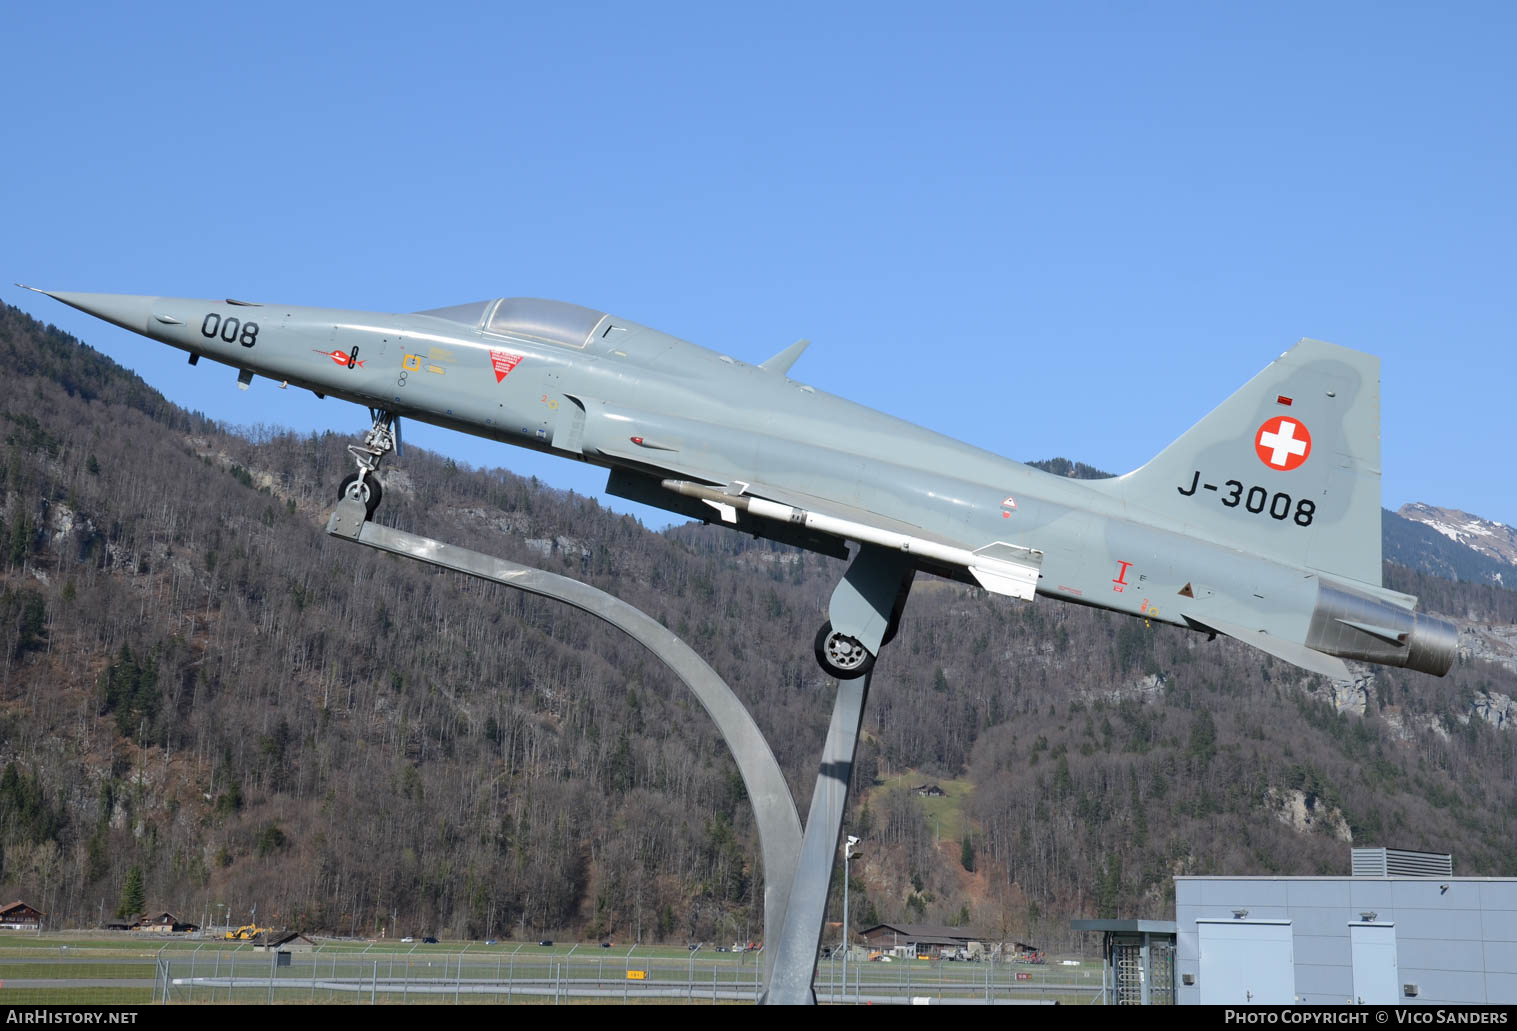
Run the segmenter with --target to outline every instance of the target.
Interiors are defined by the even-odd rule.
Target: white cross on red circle
[[[1285,471],[1293,470],[1305,462],[1311,451],[1311,435],[1305,426],[1296,419],[1277,416],[1266,421],[1257,431],[1255,443],[1256,451],[1261,461],[1273,469]]]

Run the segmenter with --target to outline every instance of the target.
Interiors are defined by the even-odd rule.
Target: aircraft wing
[[[758,483],[735,481],[721,488],[684,480],[665,480],[660,484],[667,490],[699,500],[717,511],[725,523],[737,524],[740,513],[790,525],[837,538],[871,544],[908,554],[923,564],[962,568],[981,586],[991,592],[1030,601],[1035,596],[1043,555],[1042,551],[998,541],[972,551],[928,529],[831,500]]]

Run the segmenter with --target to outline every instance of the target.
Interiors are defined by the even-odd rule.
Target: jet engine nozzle
[[[1457,628],[1447,621],[1418,612],[1406,605],[1327,581],[1322,579],[1306,642],[1306,646],[1330,655],[1411,669],[1439,676],[1448,673],[1457,652]]]
[[[1458,638],[1457,626],[1448,621],[1422,613],[1413,613],[1414,624],[1408,643],[1407,668],[1439,676],[1445,675],[1451,668],[1457,654]]]

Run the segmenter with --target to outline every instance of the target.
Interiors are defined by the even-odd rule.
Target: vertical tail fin
[[[1125,476],[1091,485],[1123,497],[1136,517],[1146,510],[1191,532],[1265,556],[1377,586],[1381,585],[1380,390],[1378,357],[1320,341],[1302,339],[1143,467]]]

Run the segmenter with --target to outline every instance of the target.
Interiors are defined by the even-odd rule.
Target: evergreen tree
[[[139,866],[134,865],[128,872],[116,912],[117,917],[127,918],[141,914],[145,907],[145,892],[142,873]]]

